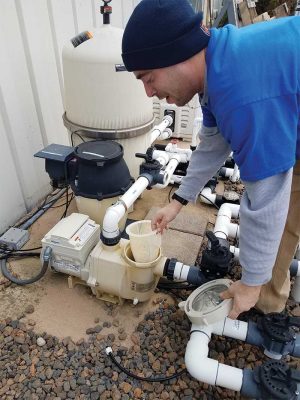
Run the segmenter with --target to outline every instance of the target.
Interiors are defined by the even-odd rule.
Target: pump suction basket
[[[232,281],[228,279],[218,279],[206,283],[193,291],[186,301],[179,303],[179,307],[184,310],[184,311],[192,323],[196,325],[210,325],[223,319],[228,315],[232,307],[232,299],[228,299],[222,300],[219,294],[228,289]]]

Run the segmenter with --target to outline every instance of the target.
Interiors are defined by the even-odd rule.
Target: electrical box
[[[0,246],[1,244],[12,250],[20,250],[29,239],[29,233],[27,230],[23,230],[18,228],[14,228],[12,227],[0,237]]]
[[[81,271],[90,252],[96,245],[100,239],[100,225],[97,224],[86,215],[77,213],[74,213],[58,222],[45,236],[42,240],[42,246],[44,250],[48,246],[52,248],[52,254],[50,262],[50,265],[57,271],[77,276],[81,276]]]

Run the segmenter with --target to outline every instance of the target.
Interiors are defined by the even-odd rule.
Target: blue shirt
[[[300,160],[300,17],[287,17],[239,28],[229,25],[219,29],[212,29],[209,43],[206,54],[207,71],[208,111],[212,113],[220,131],[231,147],[234,154],[234,158],[240,169],[242,180],[255,181],[286,171],[294,165],[296,158]],[[209,117],[204,115],[204,123]]]

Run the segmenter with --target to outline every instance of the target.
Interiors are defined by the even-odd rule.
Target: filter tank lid
[[[75,148],[75,153],[78,158],[85,162],[90,163],[100,163],[107,164],[114,163],[120,160],[123,156],[123,147],[118,143],[113,141],[107,140],[97,140],[93,141],[84,142]]]

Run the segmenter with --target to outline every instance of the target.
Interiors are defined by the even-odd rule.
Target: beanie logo
[[[205,34],[208,36],[210,36],[210,32],[208,28],[202,24],[201,23],[200,28],[203,32]]]

